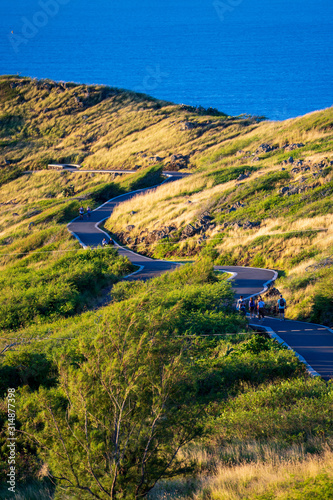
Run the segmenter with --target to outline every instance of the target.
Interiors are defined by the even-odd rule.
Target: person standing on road
[[[263,297],[259,296],[258,303],[258,319],[263,321],[264,319],[265,312],[264,307],[265,309],[265,303],[262,298]]]
[[[255,301],[253,297],[251,297],[249,301],[249,305],[250,317],[251,319],[255,317],[255,308],[256,306]]]
[[[243,303],[243,296],[240,296],[240,297],[237,302],[236,307],[236,308],[239,312],[241,309],[241,307]]]
[[[79,209],[80,220],[81,219],[82,221],[84,214],[84,208],[82,205]]]
[[[87,208],[87,217],[90,218],[91,213],[91,209],[89,205]]]
[[[280,296],[280,297],[277,302],[279,313],[280,321],[285,320],[285,313],[286,301],[283,297],[281,293]]]
[[[242,315],[246,315],[246,307],[244,301],[243,296],[240,296],[240,297],[237,302],[236,308]]]

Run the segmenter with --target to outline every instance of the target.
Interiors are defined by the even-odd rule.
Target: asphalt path
[[[145,188],[118,196],[110,200],[91,212],[89,219],[86,213],[82,221],[79,216],[68,224],[69,231],[76,237],[84,248],[90,247],[95,248],[101,245],[104,237],[110,238],[105,232],[98,227],[101,223],[109,218],[116,206],[137,196],[141,196],[157,189],[160,186]],[[136,253],[122,246],[115,244],[119,254],[127,257],[134,265],[139,266],[138,271],[124,279],[131,280],[146,280],[172,270],[179,266],[180,264],[166,261],[155,260]],[[184,174],[177,172],[166,172],[167,178],[165,182],[171,182],[182,178],[190,174]]]
[[[238,266],[215,266],[215,270],[227,272],[232,274],[231,281],[232,279],[232,285],[235,291],[235,298],[238,299],[241,295],[246,299],[264,292],[277,277],[277,273],[275,271],[266,269],[242,267]]]
[[[280,342],[285,344],[296,352],[301,361],[306,363],[309,372],[313,375],[319,375],[328,380],[333,378],[333,331],[321,325],[289,320],[281,321],[275,318],[266,317],[262,323],[255,319],[250,321],[251,326],[268,332],[270,336]],[[90,218],[85,213],[83,221],[78,217],[68,224],[68,229],[79,241],[83,247],[99,247],[106,233],[98,227],[103,221],[109,218],[112,212],[117,205],[134,197],[146,194],[152,190],[158,189],[159,185],[152,188],[146,188],[119,196],[107,202],[92,212]],[[231,274],[230,279],[237,299],[241,294],[246,299],[264,292],[277,277],[277,273],[273,270],[232,266],[215,266],[216,270],[227,272]],[[157,276],[165,272],[173,270],[181,264],[175,262],[156,260],[143,256],[116,244],[119,254],[127,257],[134,264],[139,267],[137,271],[124,279],[131,280],[146,280]],[[166,182],[174,181],[183,177],[187,174],[166,172],[170,176]]]
[[[330,328],[312,323],[290,320],[281,321],[280,319],[270,317],[266,317],[262,322],[257,319],[250,319],[250,325],[255,329],[266,331],[271,337],[295,351],[301,361],[305,363],[309,372],[314,376],[319,375],[326,380],[333,379],[333,332]],[[250,268],[222,266],[216,266],[217,269],[233,273],[232,283],[237,299],[241,294],[245,300],[264,292],[277,277],[277,273],[271,270]]]
[[[268,317],[261,323],[256,319],[250,321],[250,324],[260,329],[264,328],[270,335],[281,343],[281,340],[295,351],[300,359],[308,364],[308,370],[313,375],[318,374],[326,380],[333,379],[333,330],[320,325],[291,320],[280,321],[279,319]]]

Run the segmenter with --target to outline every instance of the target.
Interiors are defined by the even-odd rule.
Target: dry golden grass
[[[194,492],[186,493],[188,488],[186,480],[174,480],[161,482],[149,496],[149,500],[245,500],[262,498],[267,500],[276,499],[292,500],[294,497],[289,493],[294,487],[298,488],[304,481],[310,483],[318,478],[320,483],[324,474],[333,481],[333,453],[328,445],[322,454],[313,456],[305,455],[303,446],[294,445],[287,450],[278,452],[267,446],[254,443],[245,445],[250,455],[255,457],[252,462],[232,466],[228,466],[219,461],[217,452],[213,457],[200,447],[189,450],[182,455],[184,460],[191,460],[200,468],[205,468],[209,462],[213,461],[214,474],[207,472],[195,477],[191,482]],[[235,449],[231,446],[229,454],[235,455]],[[228,446],[224,451],[228,455]],[[297,500],[302,497],[297,495]]]
[[[208,478],[204,478],[201,484],[201,488],[207,492],[207,498],[214,500],[240,500],[246,498],[253,498],[257,495],[263,495],[269,491],[273,494],[273,498],[277,499],[283,497],[290,487],[300,482],[315,478],[324,473],[333,478],[333,454],[329,449],[320,457],[308,457],[300,461],[298,453],[287,461],[281,459],[277,456],[266,456],[266,463],[252,463],[231,467],[220,466],[215,477]],[[193,499],[198,500],[204,498],[201,494],[193,495]]]
[[[0,160],[6,157],[17,161],[20,167],[26,168],[46,166],[48,161],[83,162],[85,166],[94,168],[105,167],[120,168],[124,166],[147,165],[147,160],[141,157],[142,152],[146,153],[147,157],[155,155],[168,158],[174,153],[191,154],[191,164],[196,167],[210,162],[209,157],[226,148],[235,147],[254,150],[263,142],[273,142],[281,147],[286,141],[310,143],[331,135],[329,127],[324,128],[332,116],[332,108],[296,119],[283,122],[268,122],[258,123],[237,119],[225,121],[223,117],[200,116],[174,105],[123,91],[117,93],[99,86],[90,86],[78,85],[72,88],[61,89],[56,85],[50,90],[41,89],[37,82],[26,80],[27,84],[18,89],[25,101],[9,100],[1,103],[3,112],[24,116],[26,121],[24,141],[19,144],[21,137],[19,129],[16,133],[10,130],[10,137],[19,141],[2,149]],[[180,124],[187,120],[204,125],[192,130],[181,130]],[[231,156],[227,159],[229,164],[241,164],[242,159]],[[22,82],[18,77],[7,78],[9,82]],[[264,161],[264,165],[274,165],[269,158]],[[86,103],[83,107],[77,103],[76,99]],[[211,121],[211,126],[207,126],[207,120]]]

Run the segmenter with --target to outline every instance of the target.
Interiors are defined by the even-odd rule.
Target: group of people
[[[265,303],[261,295],[257,297],[250,297],[248,304],[248,308],[250,315],[251,320],[256,317],[262,322],[265,316]],[[281,294],[277,302],[277,307],[279,314],[280,320],[285,320],[286,301]],[[239,312],[245,316],[247,311],[245,299],[241,295],[237,302],[237,306],[236,307]]]
[[[104,239],[103,237],[102,244],[103,247],[109,245],[114,245],[114,242],[111,237],[108,241],[105,237]]]
[[[85,210],[83,206],[82,205],[79,209],[79,215],[81,220],[83,220],[84,216]],[[88,219],[89,217],[90,219],[91,212],[91,208],[88,206],[86,211]]]

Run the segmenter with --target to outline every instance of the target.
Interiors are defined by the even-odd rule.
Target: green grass
[[[62,317],[67,317],[82,312],[84,308],[91,307],[103,288],[116,282],[123,276],[130,273],[133,269],[127,259],[118,257],[115,249],[102,249],[87,251],[69,252],[54,263],[45,266],[39,270],[32,265],[28,268],[26,261],[11,266],[2,274],[0,282],[3,293],[3,297],[1,301],[0,326],[2,330],[16,330],[34,322],[39,323]],[[31,264],[38,259],[38,255],[34,254],[34,259],[29,259]]]

